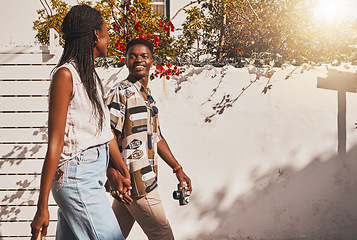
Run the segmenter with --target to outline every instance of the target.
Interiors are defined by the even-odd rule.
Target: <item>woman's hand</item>
[[[108,172],[107,173],[109,182],[111,186],[111,195],[117,200],[130,205],[133,200],[129,197],[129,192],[132,188],[131,186],[131,182],[129,178],[125,177],[117,172],[114,168],[108,168]]]
[[[44,239],[44,238],[47,234],[47,229],[49,225],[49,213],[48,208],[42,209],[38,208],[35,215],[33,220],[31,224],[31,233],[32,235],[31,240],[37,240],[39,235],[41,234],[41,238],[39,239]]]

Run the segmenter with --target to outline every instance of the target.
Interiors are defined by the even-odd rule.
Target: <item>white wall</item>
[[[0,27],[2,34],[0,34],[0,47],[12,45],[31,45],[35,42],[35,38],[36,32],[32,29],[33,25],[33,21],[37,19],[38,15],[36,11],[43,8],[41,4],[40,0],[0,0]],[[77,1],[74,0],[66,0],[66,2],[72,5]]]
[[[232,67],[218,68],[207,66],[203,68],[190,68],[179,80],[181,89],[175,94],[175,80],[166,81],[164,90],[161,78],[150,82],[153,94],[158,102],[160,121],[163,133],[177,158],[193,181],[194,191],[189,206],[179,207],[177,202],[172,199],[171,194],[176,186],[175,178],[165,164],[160,164],[160,191],[166,211],[178,239],[272,239],[354,239],[357,234],[357,209],[355,205],[357,198],[357,161],[357,133],[355,129],[357,100],[357,93],[346,93],[346,112],[343,111],[344,106],[337,97],[337,91],[317,88],[317,77],[327,77],[327,66],[315,67],[304,71],[300,68],[296,69],[288,80],[283,80],[295,67],[289,66],[284,69],[276,68],[270,82],[273,88],[266,94],[261,93],[268,80],[264,75],[267,71],[253,68],[236,69]],[[259,75],[262,70],[262,76],[246,90],[235,103],[221,114],[215,115],[210,123],[205,122],[205,118],[215,112],[211,107],[221,101],[224,95],[230,94],[230,99],[237,97],[246,86]],[[356,66],[345,65],[340,67],[340,83],[351,75],[356,87],[357,77],[353,73],[357,71]],[[342,128],[346,128],[346,154],[337,151],[337,145],[343,141]],[[338,135],[338,126],[337,115],[339,111],[347,120],[339,123],[340,129]],[[111,78],[115,81],[126,77],[125,69],[119,75]],[[113,70],[105,70],[101,76],[110,76]],[[214,95],[212,90],[216,87],[222,77],[222,82]],[[209,103],[205,101],[213,94]]]
[[[171,1],[170,4],[170,18],[174,17],[174,16],[181,8],[190,3],[190,1],[188,0],[182,0],[178,1]],[[183,10],[181,10],[173,20],[173,23],[175,27],[179,27],[179,25],[183,22],[185,18],[185,14]]]

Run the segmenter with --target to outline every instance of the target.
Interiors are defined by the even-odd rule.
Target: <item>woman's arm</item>
[[[107,176],[112,189],[111,191],[111,195],[118,200],[124,203],[129,204],[133,201],[130,197],[129,194],[130,189],[132,189],[131,184],[130,178],[130,174],[121,156],[120,151],[117,144],[117,136],[113,130],[112,130],[114,137],[109,144],[110,162],[107,171]],[[116,171],[118,170],[121,174]],[[120,138],[120,133],[119,136]]]
[[[43,236],[46,236],[49,223],[48,201],[53,179],[57,169],[61,153],[63,149],[64,141],[64,136],[68,107],[73,88],[72,83],[72,73],[66,68],[60,68],[54,75],[51,83],[50,92],[49,106],[48,129],[48,146],[42,170],[41,179],[40,193],[37,206],[37,210],[31,225],[32,230],[31,231],[33,240],[39,235],[40,231]]]

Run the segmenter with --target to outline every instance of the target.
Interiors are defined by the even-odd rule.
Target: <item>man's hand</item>
[[[181,168],[176,171],[176,176],[180,183],[179,188],[180,189],[184,188],[183,187],[183,182],[186,182],[188,187],[187,188],[188,192],[189,190],[191,194],[192,192],[192,187],[190,178],[185,174],[182,168]]]
[[[126,178],[122,175],[118,173],[115,169],[110,169],[107,173],[109,182],[111,186],[111,195],[116,199],[126,204],[131,204],[132,200],[129,195],[129,191],[132,189],[130,179]]]

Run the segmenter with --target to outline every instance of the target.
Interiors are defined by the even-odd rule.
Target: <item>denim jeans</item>
[[[107,143],[86,150],[69,161],[65,169],[62,168],[60,178],[65,177],[63,186],[56,188],[56,179],[52,186],[52,193],[56,202],[59,207],[58,214],[58,220],[56,234],[57,240],[113,240],[124,240],[121,231],[106,194],[104,186],[106,171],[109,160]]]

